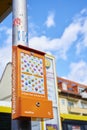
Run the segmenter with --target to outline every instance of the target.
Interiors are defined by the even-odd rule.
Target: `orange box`
[[[53,117],[52,108],[52,102],[47,100],[45,101],[41,99],[37,99],[39,100],[35,99],[31,98],[32,99],[26,98],[19,98],[19,103],[20,101],[19,106],[20,112],[20,116],[27,117],[33,117],[48,118],[52,118]],[[26,105],[23,105],[24,104]]]
[[[47,90],[46,75],[45,58],[45,53],[40,51],[36,50],[23,46],[19,45],[20,46],[13,46],[12,61],[12,117],[13,119],[21,117],[27,117],[44,118],[53,118],[52,103],[51,101],[48,101],[47,97]]]

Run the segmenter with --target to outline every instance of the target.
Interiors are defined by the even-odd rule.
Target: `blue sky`
[[[27,4],[28,10],[28,15],[29,45],[30,47],[44,51],[44,52],[52,54],[56,59],[56,65],[57,75],[74,81],[82,83],[87,84],[87,0],[43,0],[45,1],[37,0],[38,1],[32,0],[28,0],[28,6]],[[11,56],[12,36],[12,14],[10,14],[0,25],[0,77],[2,73],[5,66],[7,62],[11,61]]]

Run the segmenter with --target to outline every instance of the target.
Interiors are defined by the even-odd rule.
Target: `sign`
[[[40,57],[34,56],[36,55],[32,53],[30,54],[21,53],[21,90],[22,94],[32,96],[41,97],[45,97],[46,95],[46,93],[45,88],[46,90],[44,83],[44,74],[43,70],[44,72],[43,67],[43,59]]]
[[[48,95],[48,99],[51,100],[52,100],[53,104],[57,104],[56,92],[55,87],[56,86],[55,81],[55,76],[54,67],[54,63],[53,65],[54,61],[53,58],[50,57],[46,55],[46,60],[45,58],[46,64],[46,73],[47,83]]]
[[[58,130],[58,129],[57,125],[53,124],[46,124],[46,130]]]
[[[58,88],[57,83],[57,79],[56,70],[55,57],[51,55],[46,54],[45,56],[46,70],[47,87],[48,97],[49,100],[52,101],[53,112],[54,118],[50,120],[49,118],[49,120],[45,120],[43,124],[42,125],[42,129],[45,130],[57,130],[61,129],[60,115],[59,111],[58,98],[57,86]]]
[[[81,126],[72,126],[72,130],[81,130],[80,127]]]
[[[44,118],[53,118],[52,105],[52,101],[48,101],[47,90],[46,76],[45,61],[45,53],[43,52],[38,51],[30,48],[19,45],[20,46],[13,46],[13,62],[12,60],[13,65],[12,66],[13,68],[12,73],[13,71],[12,80],[12,117],[13,119],[21,117],[27,117]],[[44,110],[44,114],[43,112]]]

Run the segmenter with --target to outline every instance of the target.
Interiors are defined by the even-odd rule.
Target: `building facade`
[[[61,122],[62,130],[87,130],[87,86],[82,84],[77,83],[63,78],[58,77],[57,79],[58,83],[58,90],[59,100],[60,112]]]
[[[61,130],[60,117],[59,113],[59,109],[57,93],[57,83],[55,65],[55,60],[53,56],[46,55],[46,57],[45,57],[47,62],[46,63],[46,68],[47,80],[48,100],[52,101],[53,113],[53,119],[49,120],[51,119],[45,119],[44,121],[40,121],[40,119],[38,118],[35,120],[31,119],[31,126],[32,130]],[[12,102],[12,63],[8,63],[6,66],[4,71],[0,80],[0,89],[1,87],[0,96],[0,114],[2,121],[0,124],[0,129],[9,130],[19,130],[20,125],[19,124],[18,119],[12,120],[11,112],[12,112],[11,106]],[[12,129],[11,127],[12,125]]]

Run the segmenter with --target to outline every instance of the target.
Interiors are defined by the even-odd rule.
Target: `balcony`
[[[87,108],[83,108],[75,107],[68,107],[68,111],[69,113],[78,114],[82,114],[87,115]]]

